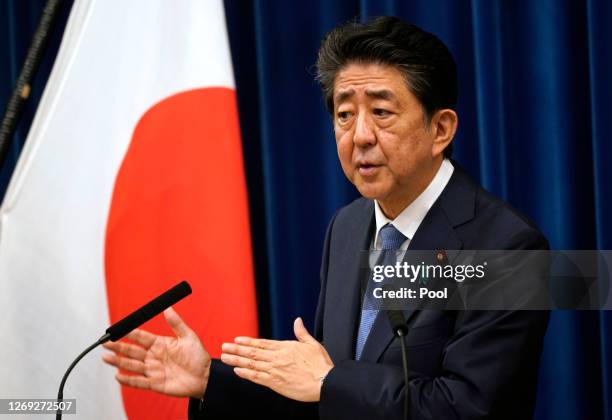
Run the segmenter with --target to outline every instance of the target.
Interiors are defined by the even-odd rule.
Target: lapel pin
[[[437,261],[440,263],[444,262],[446,258],[446,254],[444,250],[438,250],[436,256]]]

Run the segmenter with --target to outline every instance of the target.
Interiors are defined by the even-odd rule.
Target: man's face
[[[423,108],[416,97],[410,92],[400,71],[393,67],[377,64],[350,64],[337,74],[334,85],[334,125],[338,154],[344,173],[364,197],[378,200],[386,211],[385,205],[392,207],[405,207],[426,187],[432,176],[434,165],[432,154],[433,137],[426,128]]]

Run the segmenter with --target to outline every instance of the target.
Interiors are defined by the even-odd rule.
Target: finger
[[[222,347],[222,351],[227,354],[231,354],[245,357],[251,359],[261,361],[266,361],[268,362],[274,360],[273,350],[268,350],[260,349],[256,347],[244,346],[238,344],[230,343],[223,343]]]
[[[113,351],[137,360],[144,361],[147,352],[140,346],[128,343],[122,342],[107,342],[102,345],[107,349]]]
[[[151,388],[151,383],[150,379],[143,376],[137,375],[133,375],[117,374],[115,377],[117,381],[123,384],[134,388],[143,389],[147,390]]]
[[[272,376],[265,372],[243,368],[235,367],[234,371],[236,375],[244,379],[246,379],[257,384],[269,387],[272,382]]]
[[[300,342],[305,343],[318,343],[318,341],[308,333],[308,332],[302,321],[301,317],[298,317],[294,322],[294,332],[296,337]]]
[[[103,357],[103,361],[110,365],[117,367],[117,368],[136,373],[144,374],[145,370],[145,364],[141,361],[133,359],[121,357],[113,354],[104,354]]]
[[[234,342],[237,344],[254,347],[261,349],[268,350],[275,350],[280,348],[280,342],[275,340],[258,339],[249,337],[239,336],[234,339]]]
[[[221,356],[221,361],[226,364],[231,366],[238,367],[247,368],[251,370],[255,370],[259,371],[266,372],[270,370],[270,364],[267,362],[258,361],[239,356],[222,353]]]
[[[149,349],[153,344],[159,336],[146,331],[141,329],[135,329],[126,335],[126,338],[134,342],[139,344],[145,348],[145,349]]]
[[[176,311],[171,307],[170,307],[164,311],[164,316],[168,324],[177,337],[184,337],[189,335],[192,331],[187,325],[180,317]]]

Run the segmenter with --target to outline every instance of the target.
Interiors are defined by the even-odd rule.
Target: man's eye
[[[374,110],[374,114],[377,116],[381,116],[383,117],[391,115],[391,112],[387,110],[379,108],[375,108]]]
[[[338,112],[337,116],[340,121],[346,121],[349,117],[350,119],[350,112],[346,111],[341,111],[339,112]]]

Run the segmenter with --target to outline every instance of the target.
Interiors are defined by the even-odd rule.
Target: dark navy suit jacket
[[[300,418],[333,420],[382,419],[401,419],[403,415],[404,382],[400,344],[394,339],[387,316],[381,311],[374,324],[359,361],[354,360],[355,344],[361,308],[363,272],[358,257],[370,247],[375,227],[373,201],[361,198],[339,210],[331,221],[326,234],[321,271],[321,289],[316,316],[315,337],[322,342],[335,365],[324,381],[319,404],[297,403],[235,376],[230,368],[215,360],[212,364],[208,387],[203,402],[191,400],[189,412],[191,418],[247,418],[256,414],[268,418]],[[407,312],[411,328],[406,338],[410,373],[411,419],[527,419],[532,417],[535,400],[539,359],[549,314],[544,311],[426,311]],[[515,210],[477,185],[454,162],[455,170],[448,184],[423,221],[411,241],[408,249],[432,251],[432,257],[437,250],[484,249],[548,249],[547,241],[534,225]]]

